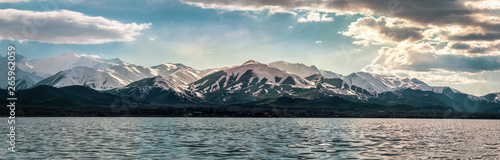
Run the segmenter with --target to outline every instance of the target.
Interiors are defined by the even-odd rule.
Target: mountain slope
[[[275,86],[284,85],[290,85],[291,87],[302,88],[308,88],[313,87],[313,84],[305,79],[299,76],[285,72],[283,71],[258,62],[251,59],[242,65],[233,67],[219,71],[215,73],[208,75],[192,84],[204,92],[211,92],[219,90],[230,89],[241,89],[238,85],[245,85],[241,82],[247,82],[246,86],[251,83],[262,84],[266,84]]]
[[[132,83],[123,88],[107,91],[110,93],[120,96],[127,97],[131,97],[139,101],[146,101],[152,104],[162,105],[169,104],[167,105],[184,104],[192,104],[196,103],[196,96],[192,96],[191,92],[186,91],[184,87],[178,85],[174,82],[169,81],[168,79],[161,76],[158,76],[150,78],[146,78]]]
[[[115,65],[103,70],[99,69],[84,67],[76,67],[62,71],[54,75],[40,81],[35,85],[48,85],[56,87],[60,87],[76,85],[85,86],[98,90],[105,90],[124,87],[129,84],[142,79],[158,76],[158,70],[145,67],[133,65]],[[189,70],[183,68],[179,68],[174,72],[167,75],[168,79],[174,83],[177,87],[187,88],[188,84],[197,80],[200,78],[197,74]]]
[[[189,84],[194,82],[200,79],[201,77],[195,72],[194,72],[191,70],[183,68],[182,68],[178,70],[168,75],[167,74],[167,79],[173,84],[179,87],[181,87],[185,89],[188,88]]]
[[[35,59],[18,64],[18,68],[27,72],[29,72],[41,77],[45,78],[55,74],[61,71],[70,69],[76,67],[84,67],[100,69],[107,68],[114,65],[124,64],[124,62],[118,59],[112,59],[109,61],[96,56],[83,55],[79,55],[72,53],[67,53],[62,55],[49,58]]]
[[[182,69],[182,70],[186,70],[195,74],[198,74],[199,72],[199,71],[188,66],[178,63],[165,63],[150,67],[151,69],[155,69],[158,73],[157,72],[157,76],[167,76],[173,73]]]
[[[496,92],[498,93],[491,93],[480,97],[483,98],[488,101],[495,103],[500,103],[500,92]]]
[[[184,88],[187,88],[188,84],[199,79],[198,71],[190,67],[180,64],[176,64],[164,63],[150,68],[126,63],[117,58],[111,59],[103,59],[96,56],[78,55],[74,53],[67,53],[62,55],[50,58],[38,59],[27,61],[26,58],[18,63],[20,83],[23,88],[28,88],[34,85],[48,85],[58,87],[70,86],[75,85],[87,86],[97,90],[105,90],[123,87],[133,82],[146,78],[161,76],[169,77],[171,81]]]
[[[364,72],[357,72],[344,76],[332,72],[319,69],[315,66],[281,61],[264,64],[251,60],[237,66],[209,69],[199,71],[183,64],[165,63],[150,67],[145,67],[124,62],[118,59],[103,59],[96,56],[79,55],[70,53],[50,58],[30,60],[30,61],[18,54],[18,60],[19,67],[16,73],[17,83],[17,89],[27,89],[33,86],[39,86],[48,85],[58,87],[63,87],[77,85],[115,94],[121,97],[131,97],[138,101],[146,101],[158,105],[219,105],[242,104],[269,98],[288,97],[310,99],[330,97],[338,97],[351,102],[376,104],[386,106],[406,105],[419,108],[431,106],[440,106],[458,111],[471,112],[500,112],[500,93],[493,93],[479,97],[463,93],[452,88],[446,87],[433,87],[417,79],[404,78],[393,76],[387,76]],[[0,67],[6,68],[6,58],[0,60]],[[2,79],[0,88],[6,86],[6,79]]]
[[[32,73],[16,68],[15,72],[16,84],[16,89],[20,90],[29,88],[36,84],[38,82],[42,80],[43,78]],[[0,71],[5,74],[5,78],[1,78],[0,81],[0,88],[6,88],[8,85],[7,72],[8,74],[8,62],[7,57],[4,57],[0,56]],[[25,57],[21,55],[16,55],[16,65],[20,63],[22,63],[26,61]]]
[[[158,71],[157,70],[141,66],[133,65],[134,64],[130,64],[126,65],[115,65],[105,69],[99,71],[105,72],[111,76],[119,81],[120,81],[121,85],[118,87],[122,87],[135,81],[137,81],[145,78],[157,76],[158,75]]]
[[[417,90],[428,91],[432,91],[438,93],[442,92],[443,87],[432,87],[421,81],[417,79],[401,78],[393,76],[387,76],[381,75],[365,72],[356,72],[346,76],[342,77],[345,81],[352,85],[354,85],[364,89],[371,93],[378,94],[376,93],[390,92],[402,89],[408,88]]]
[[[500,112],[500,103],[492,102],[479,97],[474,96],[455,91],[454,89],[448,87],[444,87],[441,93],[437,93],[432,91],[426,91],[411,89],[403,89],[393,92],[387,92],[380,94],[375,97],[370,98],[368,102],[373,103],[384,105],[390,105],[403,104],[410,105],[416,107],[422,107],[434,105],[447,106],[456,111],[469,112]]]
[[[327,96],[340,96],[347,99],[357,101],[362,100],[366,100],[367,96],[371,96],[371,93],[359,87],[350,84],[339,78],[326,78],[323,76],[319,74],[315,74],[308,77],[306,77],[306,79],[315,83],[318,91]],[[350,97],[345,97],[348,96]]]
[[[99,92],[87,87],[81,86],[71,86],[59,88],[48,86],[43,85],[17,92],[16,96],[18,99],[18,103],[25,105],[29,105],[44,104],[51,105],[72,106],[76,105],[85,106],[99,106],[108,107],[128,105],[134,105],[139,103],[139,102],[120,97],[110,94]]]
[[[43,80],[37,83],[36,86],[47,85],[57,87],[74,86],[72,85],[86,86],[98,90],[105,90],[109,89],[122,87],[126,85],[126,82],[118,79],[106,72],[99,70],[91,68],[85,67],[75,67],[58,73]]]
[[[290,63],[282,61],[277,61],[268,64],[269,66],[277,68],[288,72],[294,74],[298,75],[302,77],[307,77],[315,74],[319,74],[327,78],[339,78],[342,76],[333,72],[322,70],[313,65],[312,66],[303,64],[301,63]]]
[[[258,62],[253,60],[251,60],[241,65],[228,68],[219,71],[206,76],[191,84],[190,89],[201,94],[205,94],[206,100],[214,102],[231,103],[236,102],[249,101],[264,97],[302,94],[305,90],[309,90],[315,87],[313,83],[301,77]]]

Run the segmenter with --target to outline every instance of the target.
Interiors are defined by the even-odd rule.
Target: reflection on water
[[[40,158],[73,159],[99,158],[104,159],[126,159],[149,158],[155,157],[165,159],[307,159],[355,158],[385,159],[392,158],[402,159],[421,158],[500,158],[500,120],[453,120],[431,119],[323,119],[292,118],[288,119],[262,118],[17,118],[17,146],[18,152],[14,154],[7,153],[7,142],[0,143],[0,159],[36,159]],[[2,135],[7,134],[6,120],[0,124]]]

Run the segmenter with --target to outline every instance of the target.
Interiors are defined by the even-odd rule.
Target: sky
[[[387,75],[416,78],[435,86],[450,86],[466,93],[481,95],[500,91],[500,0],[439,0],[248,0],[139,0],[133,1],[111,0],[107,1],[77,0],[58,1],[52,0],[0,0],[0,46],[15,44],[19,53],[31,59],[52,57],[70,52],[80,54],[97,55],[103,58],[118,58],[130,63],[146,66],[151,66],[167,62],[172,63],[181,63],[197,69],[204,69],[238,65],[250,59],[265,63],[280,61],[306,64],[345,75],[355,72],[361,71]]]

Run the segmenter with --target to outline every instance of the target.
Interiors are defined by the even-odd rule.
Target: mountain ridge
[[[359,103],[377,104],[386,106],[403,104],[415,107],[422,107],[436,105],[448,107],[458,111],[471,112],[500,112],[500,93],[493,93],[481,96],[470,95],[449,87],[433,87],[417,79],[382,75],[366,72],[355,72],[345,76],[320,69],[313,65],[309,65],[279,61],[266,64],[253,60],[249,60],[242,64],[234,66],[202,70],[198,70],[179,63],[164,63],[148,67],[130,64],[119,59],[103,59],[97,56],[79,55],[72,53],[68,53],[51,58],[29,60],[25,57],[19,56],[21,66],[19,70],[20,75],[25,74],[27,78],[18,80],[22,89],[28,89],[32,87],[48,85],[61,88],[69,86],[83,86],[122,97],[130,97],[138,101],[145,101],[158,105],[202,104],[219,105],[243,104],[267,98],[290,97],[311,99],[329,97],[338,97],[352,102]],[[47,67],[39,70],[39,66],[49,66],[57,61],[63,61],[55,67]],[[138,84],[149,84],[144,86]],[[59,71],[55,69],[59,66]]]

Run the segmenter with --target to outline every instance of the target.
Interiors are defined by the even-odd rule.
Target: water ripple
[[[258,118],[19,118],[16,133],[18,154],[7,153],[7,143],[0,143],[0,159],[140,159],[144,158],[177,159],[335,159],[420,159],[434,158],[445,159],[468,158],[491,159],[500,158],[500,120],[453,120],[431,119],[340,119],[288,118],[284,119],[274,118],[270,119]],[[0,124],[0,128],[6,128],[5,124]],[[1,134],[7,134],[7,130],[2,130]]]

